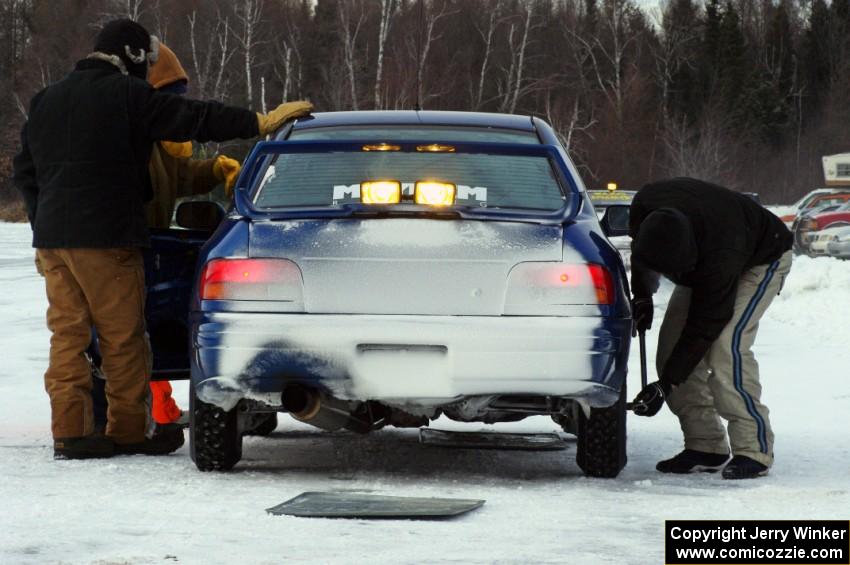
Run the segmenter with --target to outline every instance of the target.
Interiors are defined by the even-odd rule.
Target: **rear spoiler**
[[[375,209],[364,205],[357,204],[329,207],[293,207],[270,209],[257,208],[254,203],[255,187],[269,165],[271,156],[284,154],[317,153],[362,152],[364,146],[384,144],[395,146],[393,150],[399,152],[416,153],[422,145],[447,145],[453,148],[453,153],[542,157],[554,164],[562,187],[568,194],[576,194],[580,192],[579,186],[571,174],[562,149],[553,145],[498,143],[483,142],[475,143],[464,142],[404,141],[400,142],[392,141],[363,140],[359,141],[262,141],[256,144],[245,160],[234,191],[234,205],[239,215],[258,220],[347,217]],[[470,219],[499,219],[550,224],[562,223],[572,218],[579,209],[575,199],[567,199],[562,209],[552,212],[538,212],[521,209],[495,209],[464,207],[455,207],[446,212],[452,215]]]

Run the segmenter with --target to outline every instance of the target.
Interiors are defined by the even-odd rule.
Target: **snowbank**
[[[799,256],[794,259],[791,271],[781,292],[767,312],[766,317],[797,328],[818,332],[821,339],[848,345],[848,336],[846,330],[850,321],[850,262],[827,257],[812,258],[805,256]]]

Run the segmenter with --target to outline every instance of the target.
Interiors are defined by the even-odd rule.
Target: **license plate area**
[[[426,344],[404,344],[366,343],[357,345],[357,354],[352,367],[356,392],[362,397],[371,399],[392,398],[417,398],[450,397],[454,395],[450,382],[450,359],[447,346]]]

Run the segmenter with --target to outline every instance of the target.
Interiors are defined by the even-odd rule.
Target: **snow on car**
[[[273,429],[278,411],[327,430],[345,429],[366,432],[388,425],[417,428],[442,415],[463,422],[505,422],[546,414],[578,437],[577,462],[587,475],[615,477],[625,465],[625,381],[631,329],[627,279],[621,259],[601,228],[578,173],[550,127],[535,117],[443,112],[354,112],[317,114],[281,132],[275,141],[259,143],[246,161],[236,189],[235,206],[202,251],[191,311],[191,453],[200,470],[229,470],[241,459],[243,433]]]

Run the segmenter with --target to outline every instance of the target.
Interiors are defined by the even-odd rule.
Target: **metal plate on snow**
[[[457,432],[424,428],[420,430],[420,443],[427,445],[443,447],[461,448],[515,450],[565,450],[568,444],[555,433],[505,433],[483,432]]]
[[[485,500],[475,500],[436,498],[425,498],[386,496],[345,492],[306,492],[290,500],[265,510],[274,515],[286,515],[303,517],[350,518],[445,518],[457,516],[475,509],[485,504]]]

